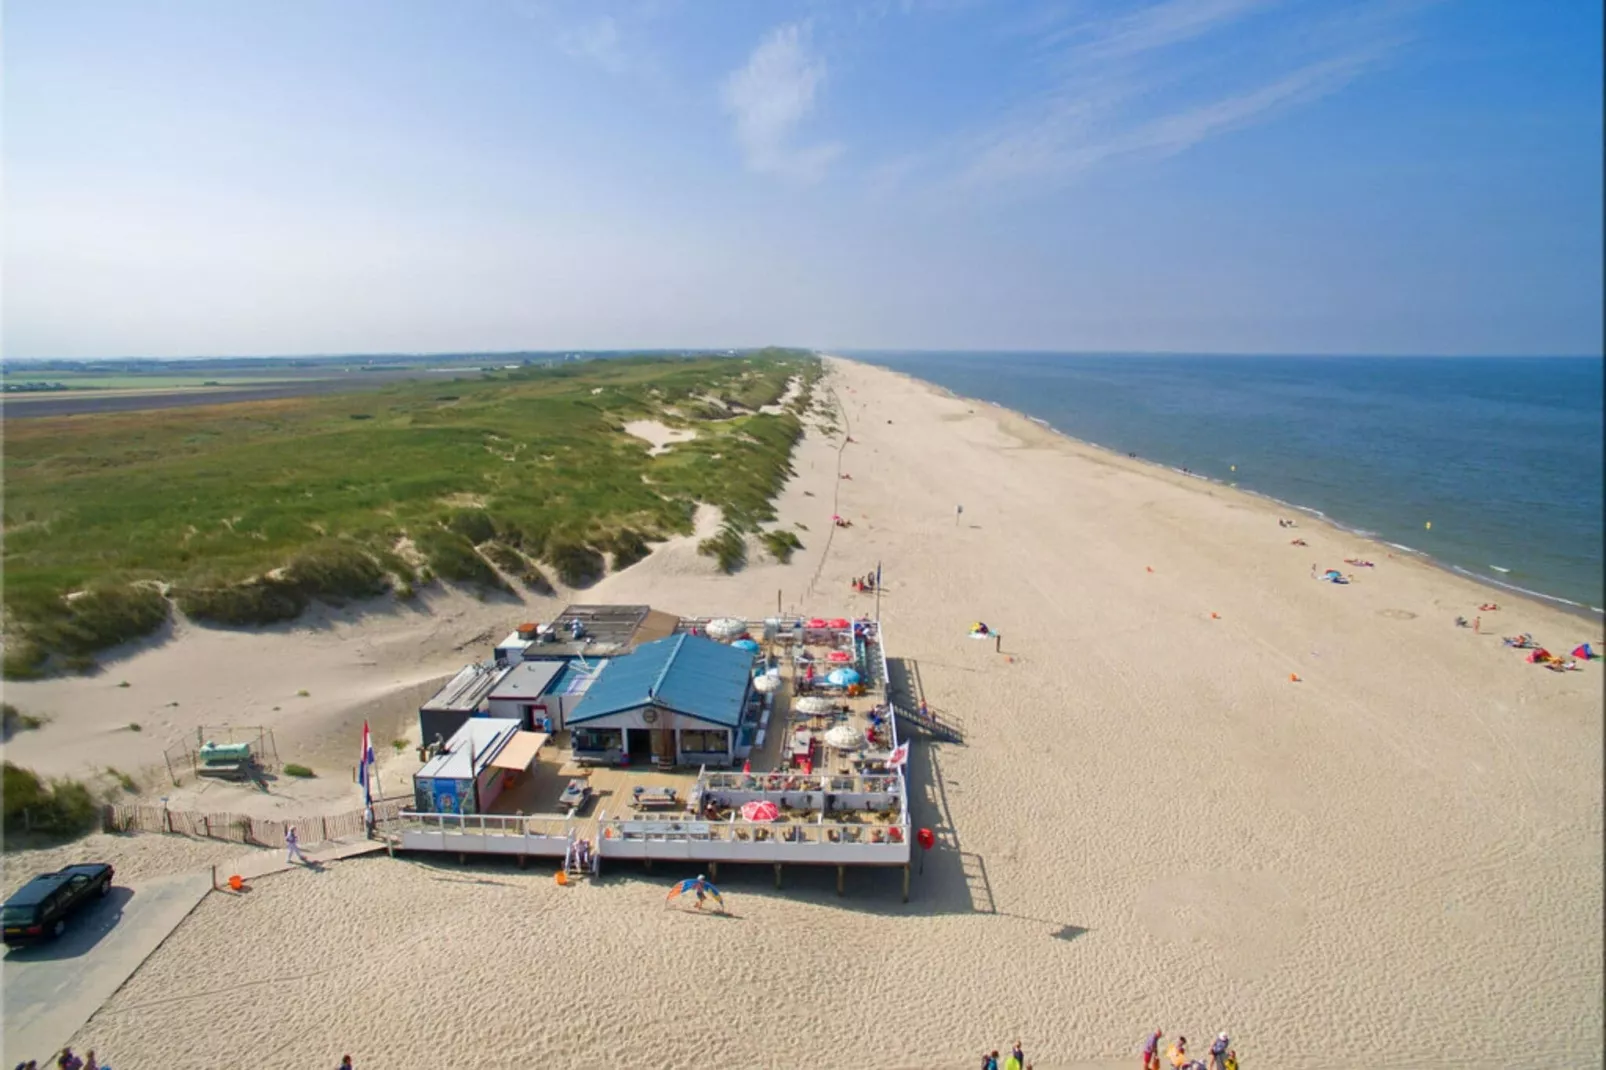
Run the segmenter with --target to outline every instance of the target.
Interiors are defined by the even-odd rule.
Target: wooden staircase
[[[961,729],[955,724],[928,710],[923,716],[917,708],[912,709],[899,706],[895,708],[899,726],[913,726],[929,738],[944,742],[963,743],[963,735]]]

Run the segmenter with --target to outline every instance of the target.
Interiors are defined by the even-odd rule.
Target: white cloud
[[[1202,40],[1271,8],[1265,0],[1163,0],[1112,18],[1068,24],[1063,11],[1037,25],[1036,47],[1048,53],[1054,75],[1002,121],[958,140],[952,150],[960,188],[1019,182],[1058,183],[1103,162],[1123,156],[1172,154],[1231,131],[1246,128],[1342,89],[1388,53],[1402,8],[1364,3],[1341,10],[1295,6],[1280,13],[1282,23],[1231,39]]]
[[[743,151],[747,167],[755,172],[778,174],[806,182],[818,181],[843,149],[836,142],[798,146],[793,143],[795,130],[810,114],[827,72],[825,64],[809,51],[809,30],[806,23],[793,23],[779,28],[756,47],[745,65],[731,74],[724,85],[723,99],[726,111],[733,117],[735,136]]]

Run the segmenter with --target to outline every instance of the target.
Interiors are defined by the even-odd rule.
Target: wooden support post
[[[518,865],[521,870],[526,868],[527,860],[527,856],[521,853],[518,857]]]
[[[652,868],[652,859],[647,857],[644,861],[644,867],[647,872],[651,872]]]
[[[709,863],[709,871],[711,880],[717,881],[719,876],[718,863],[716,860]]]
[[[837,893],[840,896],[845,894],[845,880],[846,866],[838,864],[837,869]]]
[[[466,854],[462,852],[458,853],[459,860],[459,864],[462,865],[466,864]]]
[[[774,870],[775,887],[779,890],[782,886],[782,863],[774,863]]]
[[[903,886],[902,893],[902,900],[905,904],[909,901],[910,891],[910,867],[907,862],[903,867],[903,875],[902,882]]]

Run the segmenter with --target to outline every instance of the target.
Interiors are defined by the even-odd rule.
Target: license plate
[[[22,928],[9,928],[5,928],[4,933],[8,935],[24,933]]]

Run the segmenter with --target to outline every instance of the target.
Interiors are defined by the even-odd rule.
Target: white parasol
[[[782,682],[778,676],[764,674],[755,678],[753,686],[756,691],[766,694],[777,691],[780,687]]]
[[[798,700],[794,705],[797,712],[807,715],[818,715],[832,712],[835,706],[832,700],[818,696],[807,696]]]
[[[856,750],[862,748],[865,744],[865,739],[862,733],[847,725],[838,725],[827,731],[824,735],[824,742],[829,746],[838,750]]]
[[[712,619],[707,625],[705,630],[710,637],[721,640],[728,640],[736,638],[748,630],[746,621],[740,619],[727,617]]]

